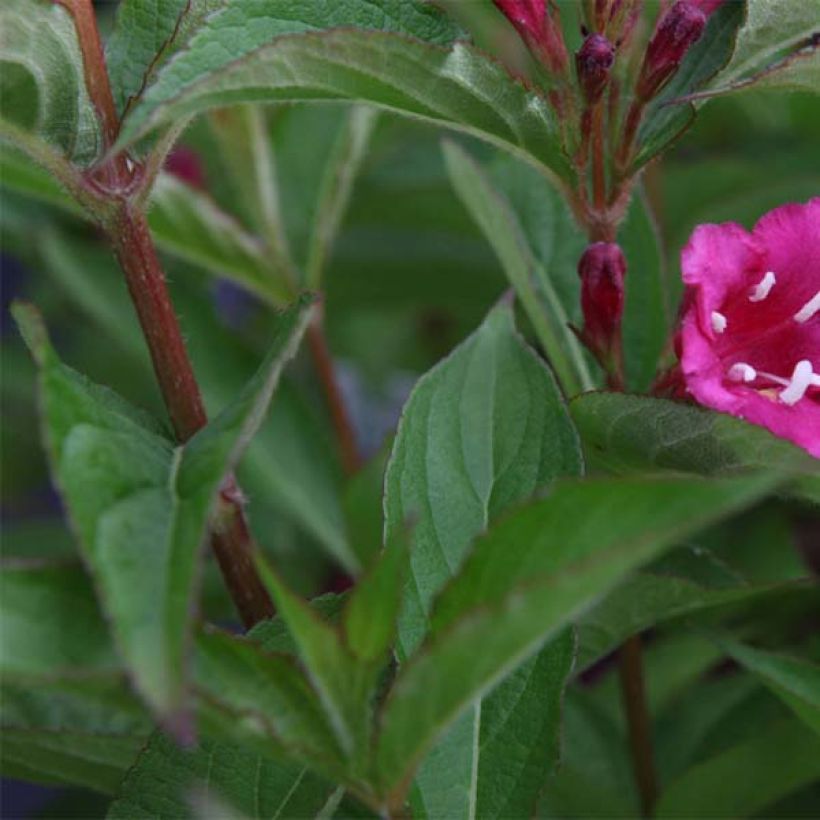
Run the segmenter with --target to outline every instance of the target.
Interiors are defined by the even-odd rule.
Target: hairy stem
[[[307,337],[315,368],[323,389],[337,439],[343,467],[346,474],[351,475],[358,471],[362,464],[362,460],[357,448],[354,429],[337,379],[335,369],[327,344],[321,310],[316,312],[315,317],[307,329]]]
[[[640,797],[642,817],[651,817],[657,795],[657,783],[655,771],[650,719],[647,704],[642,661],[642,643],[639,635],[633,635],[621,647],[619,653],[619,668],[622,696],[627,719],[633,768]]]
[[[592,106],[590,114],[592,177],[592,198],[595,209],[601,211],[606,207],[605,145],[604,130],[604,102],[602,98]]]
[[[125,277],[151,357],[156,376],[177,438],[186,441],[207,423],[206,412],[144,213],[133,204],[132,197],[138,197],[140,178],[132,170],[125,154],[118,154],[101,168],[89,174],[88,183],[107,199],[110,207],[101,225],[113,247]],[[211,540],[227,586],[245,626],[249,627],[273,614],[272,602],[257,573],[252,557],[255,547],[249,533],[240,501],[242,497],[230,475],[223,484]],[[83,58],[87,87],[100,119],[107,148],[116,142],[119,125],[91,0],[60,0],[74,19]]]

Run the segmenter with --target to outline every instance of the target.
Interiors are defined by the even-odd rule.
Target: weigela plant
[[[119,0],[4,0],[0,6],[0,129],[4,286],[19,333],[3,335],[4,556],[0,580],[0,703],[4,817],[22,816],[18,780],[41,785],[49,816],[131,818],[515,818],[816,816],[820,769],[820,660],[816,638],[820,432],[820,201],[817,197],[817,4],[792,0],[441,0]]]

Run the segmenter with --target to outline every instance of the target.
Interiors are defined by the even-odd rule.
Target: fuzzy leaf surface
[[[118,6],[115,27],[106,44],[106,62],[115,102],[120,112],[124,110],[129,100],[140,92],[153,65],[160,56],[160,51],[173,39],[179,20],[191,0],[125,0]]]
[[[820,26],[817,6],[811,2],[795,3],[788,0],[747,0],[748,8],[746,19],[738,34],[736,47],[729,63],[714,79],[710,86],[710,91],[720,92],[756,88],[779,88],[783,90],[817,92],[820,79],[820,51],[816,42],[811,46],[812,36],[816,37]],[[745,80],[752,80],[747,84],[739,85]]]
[[[545,99],[529,92],[497,64],[456,40],[460,32],[440,11],[412,0],[346,0],[330,7],[318,0],[297,3],[284,0],[260,0],[230,7],[208,19],[186,49],[160,69],[153,84],[125,123],[122,142],[132,142],[162,124],[216,106],[245,101],[344,100],[367,102],[409,116],[468,131],[528,157],[537,164],[562,177],[570,176],[569,163],[560,151],[552,114]]]
[[[754,470],[780,469],[793,472],[798,477],[791,491],[810,500],[820,501],[820,468],[818,462],[790,443],[775,437],[766,430],[731,416],[680,403],[660,399],[605,393],[592,393],[575,398],[571,404],[571,412],[582,438],[588,457],[597,464],[616,473],[630,473],[659,468],[709,475],[734,475]]]
[[[283,365],[292,352],[304,328],[310,301],[303,301],[280,319],[269,357],[238,400],[184,446],[175,449],[153,422],[108,390],[95,386],[60,362],[34,309],[20,306],[15,315],[39,367],[44,429],[53,473],[65,499],[84,559],[92,574],[119,649],[142,695],[155,710],[166,715],[180,708],[183,695],[185,650],[189,639],[200,551],[205,539],[208,520],[222,479],[234,466],[263,419]]]
[[[155,733],[122,784],[117,800],[110,806],[108,820],[130,820],[167,817],[194,818],[191,799],[196,789],[212,793],[243,816],[260,820],[264,818],[313,817],[319,813],[335,789],[333,785],[315,775],[299,764],[277,762],[240,746],[205,739],[194,749],[182,749],[162,734]]]
[[[402,668],[384,708],[378,755],[384,790],[400,793],[410,774],[440,734],[474,702],[625,577],[675,543],[719,519],[747,507],[776,485],[776,477],[732,480],[676,479],[561,481],[546,496],[505,519],[477,543],[455,579],[439,597],[434,611],[431,636],[411,661]]]
[[[427,633],[429,612],[434,596],[455,573],[472,539],[486,530],[492,520],[546,486],[557,477],[580,475],[583,467],[575,432],[551,373],[517,335],[510,306],[502,305],[492,310],[481,327],[457,349],[419,381],[405,407],[386,475],[386,531],[388,540],[399,535],[408,522],[411,528],[410,576],[399,626],[399,651],[409,657]],[[413,803],[424,816],[467,816],[472,809],[489,816],[530,811],[543,779],[543,772],[556,760],[561,691],[573,659],[574,640],[566,634],[465,716],[424,763],[417,777]],[[534,743],[531,755],[510,755],[511,734],[525,725]],[[494,785],[503,776],[517,779],[517,788],[504,799]]]
[[[82,58],[72,18],[64,7],[46,0],[4,0],[0,13],[0,134],[3,134],[3,123],[10,123],[26,148],[26,134],[43,139],[65,156],[81,164],[87,164],[96,157],[101,142],[96,116],[86,90]]]

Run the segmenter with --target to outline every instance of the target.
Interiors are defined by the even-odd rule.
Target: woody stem
[[[134,205],[135,179],[125,155],[121,153],[88,175],[88,184],[98,187],[108,202],[107,216],[100,222],[122,269],[151,357],[154,369],[177,439],[184,442],[207,423],[204,405],[144,213]],[[244,624],[247,628],[273,614],[272,602],[256,571],[252,556],[255,546],[250,536],[233,478],[228,476],[223,484],[217,517],[218,522],[211,539],[224,579]],[[73,17],[83,57],[87,88],[100,119],[106,146],[111,147],[116,141],[119,125],[91,0],[61,0]]]

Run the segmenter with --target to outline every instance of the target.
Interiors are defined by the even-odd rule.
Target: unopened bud
[[[587,103],[592,104],[599,100],[607,84],[615,57],[615,48],[603,35],[593,34],[586,38],[582,46],[576,54],[576,68],[580,85]]]
[[[583,338],[592,351],[602,359],[609,360],[620,348],[620,330],[624,304],[624,281],[626,273],[626,260],[620,247],[616,243],[599,242],[589,245],[579,261],[578,272],[581,279],[581,302],[584,319]]]
[[[648,100],[656,94],[677,70],[683,58],[691,47],[700,37],[706,25],[706,14],[695,4],[686,0],[678,0],[661,18],[647,48],[637,86],[637,96],[642,100]]]
[[[557,9],[551,16],[547,7],[550,0],[493,0],[494,4],[505,16],[515,28],[529,49],[538,60],[555,73],[562,73],[567,69],[568,58],[562,32],[557,17]]]

